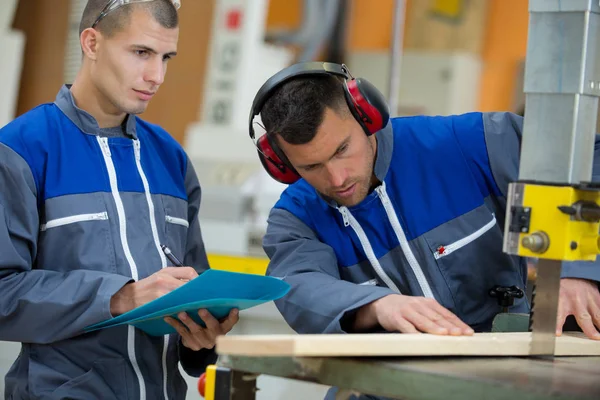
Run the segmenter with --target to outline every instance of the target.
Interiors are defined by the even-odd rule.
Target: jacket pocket
[[[166,222],[171,224],[178,225],[182,226],[186,228],[189,228],[189,222],[186,220],[182,218],[175,217],[168,215],[166,215],[165,220],[166,218]]]
[[[445,245],[439,245],[434,253],[434,257],[436,260],[445,257],[462,248],[466,246],[479,238],[494,227],[497,222],[495,217],[492,213],[492,220],[482,227],[470,234],[452,243]]]
[[[487,326],[499,310],[497,299],[489,297],[489,290],[496,285],[507,286],[516,285],[523,288],[525,284],[522,279],[518,263],[502,251],[503,229],[499,225],[496,218],[484,205],[441,225],[424,235],[432,260],[436,265],[452,297],[457,315],[466,323],[472,326]],[[520,300],[515,301],[515,306],[519,305]]]
[[[69,208],[62,204],[55,211],[51,212],[51,217],[41,224],[38,243],[39,248],[36,260],[37,268],[61,272],[67,272],[76,269],[82,269],[113,273],[118,273],[116,263],[115,249],[113,243],[111,229],[111,220],[107,211],[101,209],[95,212],[79,212],[71,214],[65,213]]]
[[[69,380],[54,390],[48,399],[78,399],[85,400],[90,399],[117,400],[134,398],[132,383],[136,380],[126,374],[128,373],[124,359],[99,359],[93,363],[90,370],[74,378]]]
[[[108,220],[108,212],[101,212],[97,213],[82,214],[59,218],[51,220],[40,226],[40,231],[45,231],[49,229],[80,222],[93,221],[104,220]]]
[[[184,262],[189,222],[185,219],[167,214],[165,217],[165,221],[167,242],[170,248],[181,261]]]
[[[190,228],[190,222],[188,219],[188,204],[186,200],[169,196],[162,196],[161,198],[163,209],[163,215],[160,222],[164,228],[165,243],[171,250],[177,258],[185,264],[185,260],[187,244],[188,232]]]

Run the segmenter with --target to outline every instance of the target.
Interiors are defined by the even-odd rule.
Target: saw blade
[[[530,329],[532,333],[530,348],[530,355],[545,357],[553,357],[555,353],[556,327],[558,307],[560,284],[562,261],[541,259],[537,263],[537,275],[532,297],[532,309],[530,317]]]

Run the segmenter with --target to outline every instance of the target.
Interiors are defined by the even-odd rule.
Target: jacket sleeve
[[[187,374],[193,377],[198,377],[204,373],[209,365],[217,363],[218,356],[214,347],[210,349],[205,348],[198,351],[194,351],[184,346],[180,339],[178,342],[178,350],[179,358],[182,368]]]
[[[199,274],[207,270],[209,266],[202,235],[198,216],[201,202],[201,188],[196,174],[192,164],[188,157],[186,172],[185,183],[186,191],[188,198],[188,222],[189,224],[185,256],[183,261],[184,265],[188,265],[194,267]],[[214,349],[203,349],[199,351],[194,351],[184,346],[180,338],[178,344],[178,349],[179,359],[182,367],[188,375],[198,377],[204,372],[207,366],[217,361],[217,355]]]
[[[269,216],[267,231],[263,239],[263,247],[270,259],[267,275],[283,279],[292,286],[287,295],[275,302],[279,310],[292,329],[299,333],[346,333],[356,311],[364,305],[394,292],[388,288],[366,285],[359,285],[340,279],[337,262],[333,249],[329,246],[319,241],[315,234],[309,227],[287,210],[273,208]]]
[[[128,277],[107,273],[82,269],[77,269],[64,273],[34,268],[36,258],[39,224],[37,189],[31,169],[25,159],[7,145],[0,142],[0,340],[45,344],[76,336],[87,326],[112,317],[110,313],[110,299],[120,288],[130,281]]]
[[[510,113],[482,113],[481,127],[465,124],[460,121],[454,124],[455,135],[477,179],[489,188],[489,192],[496,195],[495,199],[506,208],[506,198],[509,183],[514,182],[518,180],[523,122],[523,117]],[[595,262],[563,262],[562,277],[581,278],[600,281],[600,259]],[[596,136],[594,151],[594,157],[592,181],[600,183],[600,138]]]
[[[203,240],[198,216],[201,202],[201,188],[195,171],[191,161],[188,158],[186,171],[185,182],[186,191],[188,198],[188,221],[189,225],[187,237],[186,250],[183,262],[186,265],[194,267],[199,274],[208,269],[209,265]]]

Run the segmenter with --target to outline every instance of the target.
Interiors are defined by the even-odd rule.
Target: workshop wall
[[[466,51],[478,54],[482,58],[483,64],[479,104],[479,111],[501,110],[516,110],[515,100],[518,87],[521,64],[526,54],[528,19],[528,1],[522,0],[408,0],[406,9],[405,48],[424,49],[435,51]],[[348,42],[348,50],[389,50],[391,39],[393,0],[353,0]],[[300,0],[272,0],[268,21],[269,25],[292,28],[298,26],[300,19]]]
[[[489,21],[487,25],[485,43],[482,56],[484,63],[480,95],[480,111],[487,111],[508,110],[515,111],[516,91],[522,92],[522,86],[519,86],[522,71],[521,67],[526,55],[527,45],[528,17],[528,1],[520,0],[492,0],[489,12]]]
[[[69,4],[67,0],[50,1],[46,0],[21,0],[18,5],[13,23],[13,28],[24,33],[26,37],[23,58],[23,65],[16,114],[20,115],[41,103],[53,101],[63,81],[63,75],[64,59],[68,26]]]
[[[352,7],[348,32],[348,49],[355,50],[388,49],[390,44],[390,37],[392,26],[392,20],[393,0],[351,0]],[[302,14],[301,8],[302,4],[301,0],[270,0],[270,5],[267,17],[267,28],[295,29],[299,27]]]
[[[180,13],[180,38],[178,46],[178,56],[170,62],[166,80],[142,117],[147,120],[162,126],[181,142],[187,125],[198,120],[204,81],[205,62],[208,49],[214,0],[184,1],[185,12]],[[26,34],[23,75],[21,80],[17,110],[17,116],[42,103],[54,101],[56,94],[63,83],[64,63],[70,7],[70,0],[20,0],[13,26]]]
[[[406,48],[453,49],[478,52],[484,61],[479,106],[479,110],[513,110],[520,64],[525,55],[528,16],[526,0],[431,0],[409,0],[407,4],[405,42]],[[198,120],[201,107],[206,59],[209,44],[214,0],[186,1],[182,9],[179,54],[170,64],[166,81],[142,117],[165,127],[176,139],[181,141],[187,125]],[[64,61],[70,0],[20,0],[13,27],[26,33],[26,44],[17,110],[19,115],[41,103],[52,101],[63,82]],[[384,50],[389,48],[394,0],[353,0],[348,31],[348,50]],[[302,2],[298,0],[271,0],[267,20],[268,27],[296,27],[300,24]],[[452,24],[433,15],[443,13],[451,15],[452,11],[467,3],[476,5]],[[433,33],[424,39],[422,31]],[[489,3],[484,8],[481,2]]]

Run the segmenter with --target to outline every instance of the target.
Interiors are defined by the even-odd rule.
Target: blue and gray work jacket
[[[517,180],[518,172],[522,117],[507,113],[469,113],[464,115],[437,117],[422,116],[394,118],[377,135],[377,153],[373,171],[381,183],[358,205],[351,207],[340,206],[321,196],[303,179],[287,187],[270,213],[263,246],[270,259],[267,274],[283,279],[291,285],[290,292],[276,303],[284,318],[295,331],[303,333],[345,333],[356,310],[367,303],[393,293],[433,298],[477,331],[490,331],[493,319],[501,310],[496,298],[490,297],[489,290],[496,285],[526,287],[527,267],[524,259],[502,252],[508,183]],[[599,263],[572,262],[563,264],[563,276],[600,280]],[[516,300],[511,312],[529,312],[528,300],[524,297]],[[593,180],[600,180],[600,161],[597,141]]]
[[[217,359],[213,350],[193,352],[181,345],[179,336],[152,337],[130,326],[121,326],[83,334],[84,327],[112,317],[110,310],[110,298],[127,283],[145,278],[168,265],[159,245],[165,244],[188,265],[200,272],[209,268],[198,220],[201,191],[194,169],[180,145],[164,129],[129,115],[121,127],[101,129],[91,115],[76,107],[68,86],[63,86],[54,103],[41,105],[19,117],[0,130],[0,304],[0,340],[22,342],[21,352],[6,377],[5,399],[67,398],[88,399],[184,399],[188,388],[178,369],[179,361],[185,370],[196,376]]]

